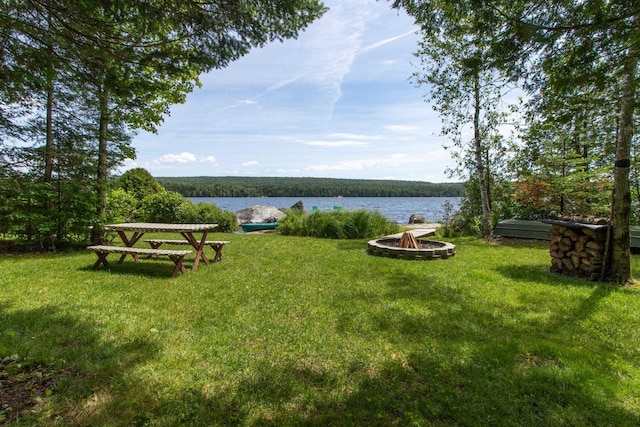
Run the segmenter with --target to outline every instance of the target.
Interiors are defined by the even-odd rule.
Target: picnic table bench
[[[188,245],[191,243],[185,240],[163,239],[147,239],[143,242],[149,243],[152,249],[158,249],[162,244],[181,245]],[[213,262],[219,261],[223,258],[222,254],[222,250],[225,244],[231,243],[228,241],[207,241],[209,240],[203,242],[204,245],[208,245],[215,251],[215,255],[213,259]]]
[[[111,253],[118,253],[124,255],[130,254],[136,262],[139,261],[138,255],[150,255],[167,256],[176,264],[172,273],[172,277],[174,277],[180,272],[185,273],[186,270],[183,264],[184,257],[192,252],[191,250],[171,250],[155,249],[131,247],[97,245],[95,246],[88,246],[87,249],[95,252],[98,257],[98,259],[92,268],[96,269],[103,263],[107,268],[109,264],[106,257]],[[121,257],[117,264],[122,263],[125,258]]]
[[[105,225],[105,229],[116,231],[127,247],[133,247],[146,233],[165,232],[179,233],[196,251],[192,266],[192,270],[196,270],[201,259],[208,265],[210,261],[204,252],[204,243],[207,239],[208,232],[216,228],[218,224],[178,224],[156,223],[123,223],[121,224],[111,224]],[[195,232],[203,234],[199,239],[194,236]],[[125,258],[127,254],[123,252],[121,259]],[[132,232],[132,236],[127,236],[126,232]]]

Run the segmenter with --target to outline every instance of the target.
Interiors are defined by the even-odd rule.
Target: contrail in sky
[[[360,53],[363,52],[379,47],[397,40],[407,36],[410,35],[415,34],[415,33],[414,29],[403,34],[383,40],[365,47],[360,50]]]

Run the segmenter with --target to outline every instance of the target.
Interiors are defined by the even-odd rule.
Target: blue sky
[[[185,104],[174,106],[156,134],[142,133],[133,139],[138,159],[126,163],[126,168],[145,167],[153,176],[276,176],[414,180],[436,182],[452,181],[444,173],[451,160],[443,148],[446,140],[438,135],[441,127],[439,117],[424,100],[425,87],[417,88],[409,79],[415,68],[418,36],[412,20],[401,12],[391,9],[388,2],[372,0],[324,0],[330,9],[323,17],[312,24],[295,40],[274,43],[253,51],[225,69],[213,71],[201,77],[203,86],[189,95]]]

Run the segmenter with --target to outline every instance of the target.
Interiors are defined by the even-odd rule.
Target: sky
[[[419,39],[413,20],[401,11],[391,9],[388,2],[372,0],[324,0],[325,5],[331,9],[294,39],[276,42],[252,51],[223,70],[216,70],[201,76],[202,85],[187,97],[186,103],[173,106],[156,134],[140,133],[132,141],[137,153],[136,161],[127,161],[124,170],[141,166],[157,177],[176,176],[230,176],[317,177],[359,179],[388,179],[439,182],[456,181],[446,176],[445,168],[453,163],[443,147],[447,141],[439,135],[441,126],[439,117],[424,99],[426,87],[416,87],[410,78],[419,60],[413,56]]]

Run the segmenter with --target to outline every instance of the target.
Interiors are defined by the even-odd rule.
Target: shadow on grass
[[[427,274],[412,274],[399,269],[388,278],[388,292],[381,294],[348,291],[336,297],[336,305],[343,311],[336,332],[348,340],[356,337],[386,342],[389,350],[380,363],[352,358],[350,363],[335,370],[302,358],[259,362],[232,388],[205,392],[198,386],[158,405],[164,409],[160,419],[148,421],[170,425],[238,424],[243,425],[461,425],[516,425],[520,426],[577,425],[637,426],[640,421],[638,414],[625,409],[614,380],[621,368],[608,365],[610,354],[590,347],[607,347],[602,338],[586,336],[582,321],[592,315],[609,292],[606,288],[597,288],[587,297],[567,309],[566,302],[552,302],[544,306],[544,322],[537,319],[539,313],[515,307],[499,309],[476,300],[475,295],[461,287],[439,284]],[[367,316],[362,316],[361,303],[368,305]],[[622,355],[631,362],[634,355]]]
[[[175,266],[173,262],[167,258],[162,258],[142,259],[138,262],[129,259],[124,261],[122,264],[118,264],[118,258],[114,257],[113,260],[109,259],[109,266],[100,265],[97,269],[93,269],[93,264],[79,268],[80,271],[87,271],[98,272],[121,275],[129,275],[153,278],[155,279],[172,278],[171,274]],[[188,274],[191,270],[193,260],[186,260],[183,264],[187,271],[183,274]],[[202,260],[198,266],[207,266]],[[178,273],[178,277],[184,273]],[[91,262],[95,262],[94,258]]]
[[[155,357],[158,347],[152,342],[136,337],[124,342],[110,341],[99,333],[100,326],[89,319],[65,314],[66,309],[54,305],[26,311],[10,311],[6,305],[0,312],[0,324],[3,330],[10,330],[11,334],[0,334],[0,348],[4,348],[8,354],[20,356],[20,363],[46,365],[56,372],[57,384],[51,396],[41,403],[51,409],[45,415],[29,411],[22,414],[25,425],[47,425],[60,417],[70,424],[93,425],[111,417],[119,405],[118,394],[129,394],[128,388],[136,385],[128,382],[127,377],[139,365]],[[10,414],[12,419],[17,414]]]
[[[505,265],[495,269],[499,273],[505,277],[513,281],[532,281],[548,285],[565,285],[570,284],[576,286],[586,286],[591,287],[595,284],[605,282],[595,282],[584,279],[572,278],[556,273],[549,272],[549,265],[518,265],[512,264],[510,265]]]
[[[640,418],[584,387],[583,378],[557,375],[554,361],[529,358],[514,360],[510,345],[507,350],[502,357],[496,358],[499,349],[480,351],[474,358],[463,363],[438,359],[427,352],[413,352],[402,360],[388,361],[376,369],[368,369],[356,363],[350,370],[351,384],[345,388],[340,377],[321,369],[291,365],[263,367],[259,374],[241,382],[236,389],[204,394],[201,389],[193,388],[170,400],[157,402],[164,410],[162,414],[148,414],[145,422],[166,425],[263,425],[286,426],[371,425],[376,426],[399,425],[440,425],[444,426],[505,425],[531,426],[564,425],[637,426]]]
[[[439,283],[428,273],[410,273],[400,267],[390,273],[384,292],[359,292],[350,288],[334,297],[339,317],[336,332],[345,341],[361,338],[388,343],[390,350],[376,362],[352,356],[346,366],[325,367],[322,357],[303,359],[302,353],[255,362],[235,381],[210,390],[205,380],[195,381],[188,388],[166,395],[152,385],[137,383],[133,372],[139,364],[154,358],[159,349],[151,342],[139,339],[117,343],[99,336],[99,325],[86,319],[62,314],[57,306],[38,310],[0,314],[0,322],[18,332],[15,343],[6,338],[4,343],[45,362],[74,367],[79,375],[67,379],[58,387],[65,399],[54,398],[49,418],[31,419],[33,424],[52,422],[57,415],[72,425],[356,425],[586,425],[637,426],[639,421],[637,414],[622,408],[610,379],[620,373],[605,362],[609,354],[587,354],[593,347],[573,348],[577,338],[585,345],[583,320],[589,317],[610,292],[598,287],[587,297],[571,306],[551,300],[542,307],[545,315],[540,321],[534,300],[531,308],[489,306],[468,289],[453,283]],[[585,343],[605,347],[604,338],[590,337]],[[361,309],[365,303],[368,307],[364,315]],[[133,397],[137,403],[126,403]]]
[[[373,329],[392,343],[400,342],[414,350],[400,361],[388,361],[382,369],[364,378],[355,393],[344,402],[334,402],[334,407],[320,408],[312,418],[320,424],[335,422],[344,416],[356,423],[407,424],[484,425],[638,425],[640,417],[616,404],[618,392],[610,379],[620,375],[620,370],[610,363],[611,349],[609,340],[589,335],[581,322],[591,317],[613,289],[605,286],[597,287],[586,298],[570,303],[545,299],[542,310],[537,309],[536,301],[530,301],[532,308],[527,310],[517,307],[494,307],[475,301],[475,295],[460,287],[437,285],[427,276],[398,271],[388,279],[388,291],[378,310],[373,309],[368,326],[342,320],[343,333]],[[404,311],[393,303],[399,300],[417,302],[424,309],[418,314],[411,308]],[[619,355],[632,362],[635,355],[620,351]],[[531,273],[542,277],[545,273],[534,269]],[[338,414],[335,408],[343,408]]]

